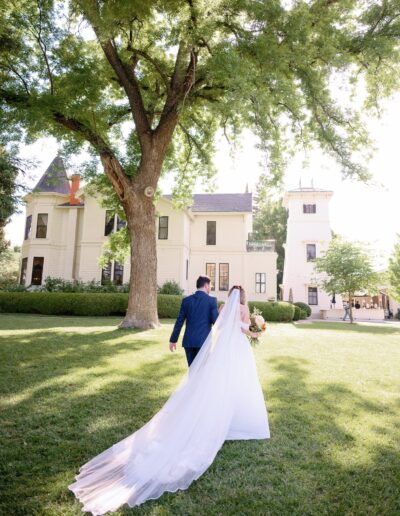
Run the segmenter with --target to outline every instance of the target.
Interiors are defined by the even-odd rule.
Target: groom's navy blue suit
[[[217,300],[203,291],[198,290],[194,294],[187,297],[182,300],[181,307],[170,340],[171,343],[176,343],[179,337],[180,332],[184,322],[186,319],[186,327],[183,339],[183,346],[185,350],[189,367],[194,359],[208,335],[218,316]]]

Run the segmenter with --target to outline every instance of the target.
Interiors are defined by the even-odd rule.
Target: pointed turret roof
[[[38,192],[51,192],[64,194],[68,195],[70,192],[70,187],[64,164],[62,157],[58,154],[57,154],[32,191],[33,193]]]

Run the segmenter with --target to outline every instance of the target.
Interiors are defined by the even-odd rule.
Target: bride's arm
[[[250,324],[250,312],[248,306],[244,305],[244,307],[242,304],[241,309],[241,321],[246,324]],[[241,329],[243,333],[249,336],[256,338],[260,335],[259,334],[255,332],[251,332],[249,329],[245,329],[242,327]]]

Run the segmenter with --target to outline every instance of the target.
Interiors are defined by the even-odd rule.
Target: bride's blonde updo
[[[247,304],[246,299],[246,295],[245,291],[242,287],[241,285],[233,285],[229,291],[228,296],[229,297],[234,289],[239,289],[240,293],[240,303],[241,305],[245,305]]]

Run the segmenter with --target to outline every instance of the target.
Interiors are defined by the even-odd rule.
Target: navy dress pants
[[[189,367],[197,355],[201,348],[187,347],[185,347],[186,356],[188,364]]]

